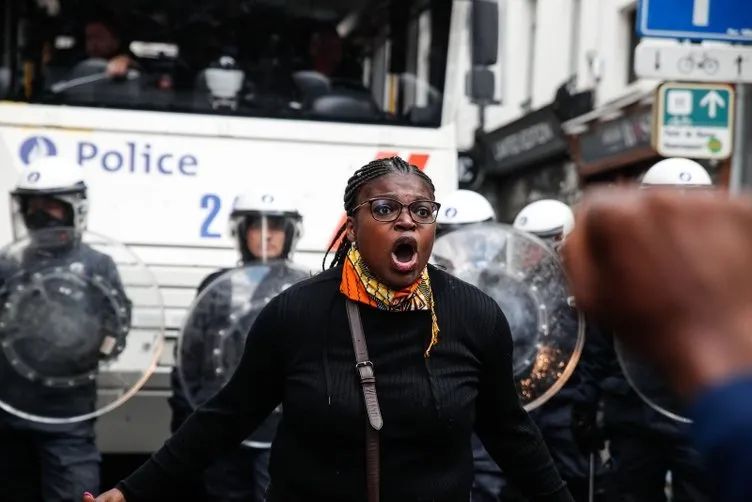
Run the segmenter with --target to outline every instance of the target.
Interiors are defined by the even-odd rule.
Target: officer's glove
[[[581,451],[587,455],[600,451],[605,447],[605,435],[598,421],[598,408],[597,404],[589,404],[575,404],[572,409],[571,424],[571,429],[576,443]]]

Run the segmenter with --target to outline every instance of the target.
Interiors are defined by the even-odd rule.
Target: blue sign
[[[650,37],[697,40],[715,40],[740,43],[752,43],[752,1],[748,0],[640,0],[637,15],[637,33],[643,37]]]

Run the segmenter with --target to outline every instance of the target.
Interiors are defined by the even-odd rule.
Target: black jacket
[[[390,312],[359,305],[384,423],[379,435],[381,452],[381,498],[390,502],[468,502],[473,474],[471,435],[475,431],[496,462],[532,502],[569,502],[573,500],[555,469],[539,431],[520,404],[512,373],[512,343],[509,327],[496,302],[479,290],[429,265],[440,334],[428,358],[423,356],[431,337],[431,314],[427,311]],[[248,335],[241,363],[226,386],[200,407],[149,461],[118,486],[129,502],[159,500],[233,448],[258,427],[281,402],[285,409],[272,448],[270,465],[271,501],[326,500],[330,502],[358,502],[366,500],[365,433],[367,422],[343,296],[339,289],[343,269],[339,266],[293,286],[272,300],[261,312]]]

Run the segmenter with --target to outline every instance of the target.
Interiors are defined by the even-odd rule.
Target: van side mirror
[[[475,104],[493,104],[496,92],[496,88],[495,75],[492,70],[482,67],[475,67],[466,73],[466,96],[470,98],[471,102]]]
[[[496,104],[495,95],[496,86],[495,75],[489,67],[497,64],[499,48],[499,9],[497,0],[472,0],[471,9],[471,68],[466,75],[466,88],[465,93],[472,103],[484,106]]]
[[[471,49],[472,51],[472,66],[490,66],[494,65],[498,62],[499,28],[499,8],[497,0],[473,0],[471,5],[472,13],[471,33],[472,41]]]

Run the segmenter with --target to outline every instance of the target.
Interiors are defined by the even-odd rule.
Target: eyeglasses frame
[[[351,217],[357,210],[368,204],[370,210],[369,212],[374,220],[383,223],[391,223],[400,218],[405,208],[408,208],[408,213],[412,221],[417,224],[424,225],[430,225],[435,223],[438,217],[441,204],[433,200],[427,199],[418,199],[406,205],[397,199],[392,197],[372,197],[355,206],[350,213]],[[372,203],[380,200],[387,200],[395,202],[401,206],[400,210],[392,220],[383,220],[377,219],[373,213]],[[417,222],[411,210],[410,212],[410,206],[419,202],[435,204],[436,208],[432,222]]]

